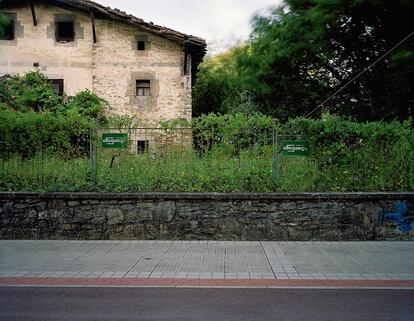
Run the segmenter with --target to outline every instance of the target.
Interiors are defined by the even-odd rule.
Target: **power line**
[[[379,58],[374,62],[353,78],[328,98],[320,104],[313,110],[304,117],[308,117],[311,115],[317,110],[323,106],[323,105],[334,97],[342,91],[347,87],[353,82],[369,70],[376,64],[403,43],[407,40],[412,36],[414,35],[414,31],[411,33],[393,47],[385,53]]]

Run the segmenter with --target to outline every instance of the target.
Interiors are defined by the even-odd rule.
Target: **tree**
[[[233,64],[237,78],[235,92],[249,92],[261,112],[285,120],[291,116],[306,115],[356,75],[365,69],[414,30],[414,21],[410,15],[414,10],[414,2],[409,0],[386,1],[382,0],[286,0],[284,5],[274,9],[269,16],[259,16],[254,19],[254,28],[250,45],[239,49],[234,56],[235,62]],[[327,103],[312,115],[318,116],[325,111],[341,115],[354,117],[358,120],[378,120],[405,119],[414,114],[414,98],[412,86],[414,82],[414,36],[412,36]]]
[[[414,2],[403,0],[394,1],[372,0],[345,1],[341,0],[287,0],[285,6],[275,9],[270,17],[256,17],[250,54],[246,54],[240,60],[240,67],[245,69],[245,86],[255,91],[260,102],[266,112],[282,118],[308,113],[349,80],[379,58],[389,49],[414,30],[414,24],[409,12],[414,12]],[[414,36],[377,64],[359,79],[351,84],[340,94],[319,110],[317,115],[324,110],[365,120],[391,119],[396,118],[405,119],[413,113],[413,94],[410,83],[414,80]],[[256,88],[255,83],[261,84]]]
[[[226,52],[213,57],[206,58],[199,66],[197,77],[197,81],[194,88],[193,105],[193,116],[197,117],[210,112],[217,113],[226,113],[231,112],[232,108],[237,104],[237,100],[241,93],[239,91],[240,87],[237,82],[238,76],[238,71],[235,65],[236,62],[235,57],[242,48],[232,48]]]

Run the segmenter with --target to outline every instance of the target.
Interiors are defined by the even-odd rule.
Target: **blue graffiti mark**
[[[411,215],[412,214],[407,204],[403,202],[399,202],[395,204],[394,212],[389,213],[385,213],[384,217],[384,221],[390,221],[399,225],[398,229],[402,232],[407,233],[411,231],[414,227],[414,222],[412,222],[412,218],[408,217],[410,213]]]

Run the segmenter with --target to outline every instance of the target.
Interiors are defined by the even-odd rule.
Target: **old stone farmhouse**
[[[142,20],[119,10],[109,8],[88,0],[40,0],[35,1],[13,0],[0,0],[0,11],[10,19],[0,40],[0,76],[7,74],[23,74],[28,71],[38,69],[52,80],[57,91],[73,95],[82,90],[89,89],[109,102],[113,113],[135,116],[147,124],[154,124],[164,119],[191,119],[191,89],[197,67],[205,55],[206,44],[204,40],[193,36],[183,34]]]

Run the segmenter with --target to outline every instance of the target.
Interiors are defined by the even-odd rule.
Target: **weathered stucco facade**
[[[108,112],[138,117],[145,125],[154,125],[161,120],[178,119],[191,119],[191,93],[193,72],[204,54],[205,44],[203,40],[148,23],[117,10],[107,8],[90,1],[37,1],[32,8],[29,1],[4,1],[0,6],[0,10],[13,21],[14,39],[0,40],[0,76],[8,74],[21,74],[38,69],[50,79],[63,79],[65,93],[73,95],[80,91],[87,89],[94,92],[109,102],[112,109]],[[74,37],[73,41],[57,41],[56,24],[61,21],[69,21],[73,23]],[[137,81],[147,81],[151,89],[149,95],[138,96]],[[137,42],[145,43],[145,50],[138,50]]]

